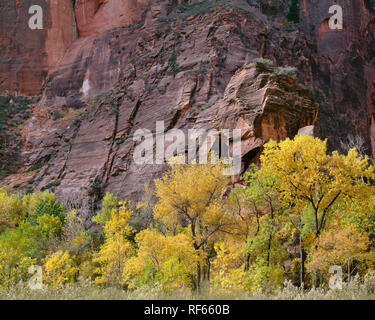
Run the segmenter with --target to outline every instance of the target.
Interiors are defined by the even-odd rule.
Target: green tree
[[[103,225],[108,221],[111,219],[111,215],[113,210],[117,208],[118,200],[118,198],[112,194],[108,192],[107,192],[104,197],[103,199],[101,212],[99,213],[94,217],[93,217],[92,221]]]

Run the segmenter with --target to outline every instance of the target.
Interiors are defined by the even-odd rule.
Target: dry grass
[[[71,286],[67,286],[58,290],[50,288],[46,288],[41,290],[31,290],[26,286],[21,284],[8,290],[0,289],[0,299],[3,300],[195,300],[284,300],[375,300],[375,273],[361,281],[356,277],[350,284],[344,283],[342,290],[329,290],[321,288],[305,290],[295,287],[290,283],[286,283],[283,289],[277,291],[272,294],[266,294],[258,293],[251,295],[245,292],[226,292],[218,290],[209,290],[209,288],[203,288],[199,294],[193,293],[188,290],[181,289],[168,293],[164,292],[159,288],[144,287],[131,291],[126,291],[114,288],[101,288],[92,283],[91,281],[85,280]]]

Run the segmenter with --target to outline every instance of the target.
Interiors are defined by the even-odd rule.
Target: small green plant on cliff
[[[60,179],[57,179],[49,183],[41,189],[42,191],[50,189],[54,187],[55,187],[59,186],[61,182]]]
[[[133,25],[131,25],[129,26],[130,30],[135,30],[139,29],[143,27],[145,22],[143,21],[137,24]]]
[[[56,111],[53,115],[53,120],[56,121],[59,119],[63,118],[64,116],[63,114],[58,111]]]
[[[210,108],[211,107],[217,102],[217,100],[213,100],[213,101],[205,103],[205,104],[200,107],[200,110],[203,111]]]
[[[255,63],[264,64],[264,65],[272,67],[273,65],[274,67],[274,62],[272,60],[261,57],[259,58],[257,58],[252,61]]]
[[[198,67],[200,68],[195,69],[189,73],[192,75],[195,75],[206,74],[208,71],[205,65],[202,64]]]
[[[300,22],[299,13],[299,0],[292,0],[291,6],[289,8],[288,17],[287,15],[288,20],[295,23],[299,23]]]
[[[293,77],[295,76],[297,72],[297,68],[289,66],[284,66],[286,67],[279,67],[274,70],[274,72],[276,75],[283,76],[288,76]]]
[[[88,190],[88,194],[91,196],[95,196],[99,198],[102,196],[103,190],[101,183],[97,181],[95,181],[89,186]]]
[[[169,61],[169,66],[171,73],[173,76],[174,77],[176,76],[178,68],[177,58],[178,54],[177,54],[176,50],[173,50],[172,54]]]

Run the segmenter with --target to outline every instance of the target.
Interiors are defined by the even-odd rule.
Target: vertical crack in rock
[[[106,169],[103,177],[102,180],[105,184],[107,183],[111,173],[114,159],[116,155],[116,151],[114,151],[114,146],[115,144],[118,131],[119,114],[119,110],[122,100],[118,99],[116,102],[115,121],[114,128],[112,136],[112,140],[111,145],[108,152],[108,157],[106,162],[104,166],[105,166]]]

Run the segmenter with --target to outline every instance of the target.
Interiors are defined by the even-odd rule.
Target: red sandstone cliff
[[[328,1],[300,1],[300,25],[287,22],[290,0],[244,1],[206,1],[204,5],[182,5],[173,0],[151,1],[121,0],[76,0],[74,11],[70,1],[59,1],[59,8],[52,1],[42,1],[48,13],[45,30],[27,31],[24,26],[29,1],[18,2],[6,1],[1,16],[0,39],[0,91],[18,92],[26,95],[43,94],[39,103],[33,106],[33,115],[20,127],[22,141],[17,158],[19,171],[1,182],[23,187],[30,185],[38,188],[52,188],[62,197],[87,191],[94,184],[125,198],[138,199],[143,184],[161,173],[163,166],[136,166],[132,160],[134,145],[132,135],[137,128],[155,129],[155,120],[164,120],[167,128],[187,129],[192,127],[237,128],[243,129],[244,165],[254,159],[262,144],[270,138],[279,139],[295,135],[301,127],[315,123],[316,135],[329,138],[331,146],[340,147],[339,141],[349,133],[360,133],[366,140],[369,155],[375,140],[374,107],[375,7],[372,0],[347,0],[335,1],[344,7],[344,31],[327,30]],[[261,71],[254,65],[244,66],[260,56],[271,58],[277,66],[291,65],[298,68],[298,81],[290,77],[275,77],[271,71]],[[234,86],[236,95],[232,100],[227,98]],[[300,87],[299,81],[312,88]],[[320,112],[316,120],[317,105]]]
[[[38,1],[44,12],[43,20],[45,29],[41,30],[31,30],[28,26],[28,21],[31,16],[28,13],[29,8],[37,2],[30,0],[17,1],[1,1],[0,8],[0,92],[3,93],[7,90],[25,95],[36,95],[41,92],[41,88],[47,77],[49,72],[52,72],[59,64],[59,62],[66,52],[68,48],[77,37],[77,32],[74,13],[71,0],[48,0]]]

